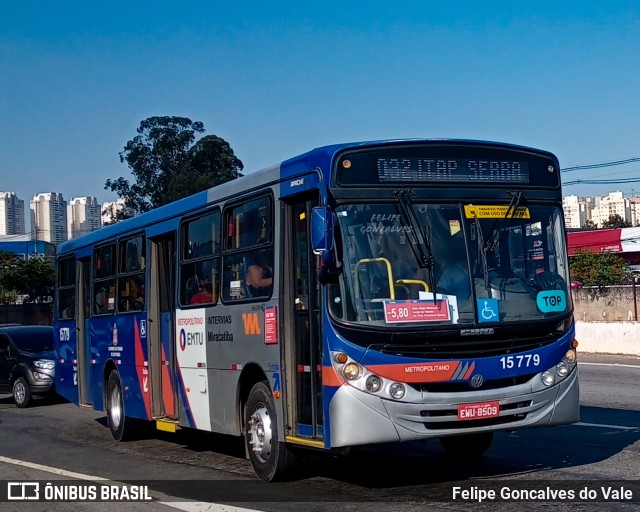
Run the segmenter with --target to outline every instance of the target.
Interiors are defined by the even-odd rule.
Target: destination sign
[[[334,186],[343,187],[371,187],[415,188],[424,187],[447,188],[455,187],[495,189],[506,188],[531,189],[537,187],[560,190],[560,175],[559,164],[553,155],[536,150],[489,143],[449,142],[404,143],[360,148],[340,154],[336,157]]]
[[[491,182],[529,184],[529,170],[527,161],[507,160],[464,159],[441,158],[377,158],[377,165],[379,183],[415,182]]]

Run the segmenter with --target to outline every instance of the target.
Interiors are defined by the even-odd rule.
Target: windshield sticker
[[[443,294],[437,293],[435,299],[437,301],[445,300],[448,302],[451,316],[452,323],[458,323],[459,316],[458,311],[457,297],[454,295]],[[421,291],[419,291],[418,296],[421,301],[429,301],[433,303],[434,299],[433,293]]]
[[[484,298],[480,299],[477,299],[478,320],[480,323],[485,322],[495,322],[499,321],[499,306],[498,299],[492,298]]]
[[[539,310],[544,313],[561,312],[565,310],[567,302],[565,292],[562,290],[548,290],[539,292],[536,297],[536,303]]]
[[[396,301],[384,300],[385,323],[392,323],[427,322],[451,322],[451,313],[448,301],[444,300],[429,301],[413,300]]]
[[[452,236],[456,234],[461,231],[460,221],[458,220],[449,220],[449,224],[450,234]]]
[[[509,207],[508,206],[492,205],[464,205],[465,217],[469,219],[476,218],[483,219],[496,219],[505,218]],[[508,218],[513,218],[530,219],[530,213],[528,207],[518,207],[516,211],[510,214]]]

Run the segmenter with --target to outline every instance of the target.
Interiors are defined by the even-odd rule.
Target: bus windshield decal
[[[464,205],[465,217],[468,219],[478,218],[489,219],[496,219],[505,218],[509,207],[505,205]],[[529,219],[531,218],[529,210],[527,207],[518,207],[517,210],[513,211],[509,214],[509,218],[525,219]]]

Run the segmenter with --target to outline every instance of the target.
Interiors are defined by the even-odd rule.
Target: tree
[[[623,258],[615,254],[609,252],[595,253],[582,249],[578,249],[570,259],[570,270],[573,279],[581,282],[585,286],[603,286],[624,284],[626,280],[625,270],[627,263]]]
[[[610,215],[608,220],[603,223],[603,228],[618,228],[631,227],[631,223],[623,219],[620,215],[616,214]]]
[[[138,135],[128,142],[120,156],[121,162],[127,163],[135,180],[133,184],[121,177],[114,180],[108,179],[105,184],[105,189],[113,191],[121,198],[125,199],[126,205],[133,214],[139,214],[218,184],[240,176],[244,165],[235,155],[229,144],[217,135],[204,137],[195,143],[196,135],[205,132],[203,123],[198,121],[194,122],[185,117],[164,116],[148,118],[142,121],[137,129]],[[127,217],[125,213],[118,217]]]
[[[3,252],[0,256],[0,288],[2,297],[0,301],[7,302],[14,302],[18,295],[27,295],[30,302],[39,301],[48,302],[53,295],[54,277],[54,270],[51,259],[41,256],[33,256],[26,261],[22,259],[13,253]]]
[[[597,229],[597,225],[591,220],[586,220],[584,224],[582,226],[583,229]]]

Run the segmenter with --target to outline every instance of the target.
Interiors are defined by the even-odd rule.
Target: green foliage
[[[54,278],[55,274],[51,259],[41,256],[33,256],[25,262],[14,253],[0,252],[0,301],[4,303],[15,303],[18,295],[28,295],[27,301],[31,302],[38,301],[49,301],[53,294]]]
[[[138,135],[128,142],[120,156],[121,162],[127,163],[135,180],[133,184],[121,177],[114,180],[108,179],[105,184],[105,188],[114,192],[121,198],[125,199],[127,207],[135,214],[142,213],[224,182],[242,175],[243,164],[235,155],[229,144],[218,136],[206,136],[196,142],[196,135],[205,132],[203,122],[194,122],[185,117],[165,116],[147,118],[141,122],[137,130]]]
[[[603,223],[603,228],[618,228],[631,227],[631,223],[623,219],[620,215],[616,214],[610,215],[608,220]]]
[[[624,271],[627,263],[623,258],[615,254],[607,252],[597,253],[592,252],[582,249],[578,249],[570,260],[570,270],[572,279],[580,281],[585,286],[603,286],[625,284],[627,277]]]
[[[584,224],[581,227],[584,229],[597,229],[597,225],[591,220],[586,220]]]

